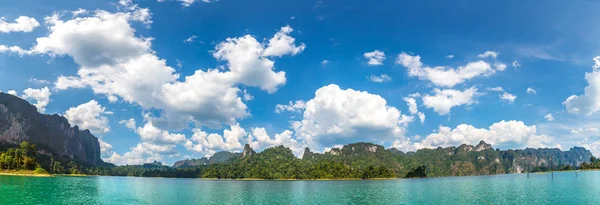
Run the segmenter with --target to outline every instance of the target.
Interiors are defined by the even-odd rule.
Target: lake
[[[251,181],[215,180],[94,176],[84,177],[38,177],[0,176],[0,204],[211,204],[596,204],[600,203],[600,172],[591,171],[589,172],[579,172],[577,178],[574,172],[557,172],[552,179],[550,173],[532,174],[528,179],[526,174],[415,179],[351,181]]]

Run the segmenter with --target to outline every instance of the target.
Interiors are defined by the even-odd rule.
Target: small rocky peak
[[[491,145],[486,143],[485,141],[481,140],[477,146],[475,147],[475,151],[479,152],[485,150],[489,149],[493,149]]]
[[[305,159],[309,159],[311,158],[313,153],[312,153],[308,147],[307,146],[304,150],[303,156],[302,159],[307,160]]]
[[[475,149],[474,148],[472,145],[471,145],[464,144],[460,145],[457,149],[457,152],[470,152]]]
[[[250,156],[255,154],[255,151],[248,145],[250,144],[246,144],[244,147],[242,154],[242,158],[245,157]]]
[[[327,152],[328,154],[335,155],[340,155],[341,153],[341,152],[340,148],[331,148],[329,152]]]

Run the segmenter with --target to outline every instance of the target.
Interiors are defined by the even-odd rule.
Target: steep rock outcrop
[[[90,133],[89,130],[80,130],[77,126],[71,127],[66,118],[58,115],[47,115],[38,113],[36,108],[26,101],[15,96],[4,93],[0,93],[0,144],[6,146],[12,146],[17,145],[24,140],[36,144],[40,152],[59,159],[70,159],[90,165],[99,165],[103,163],[100,157],[100,146],[97,138]]]
[[[242,158],[248,157],[255,154],[256,152],[248,145],[250,144],[246,144],[244,147],[243,151],[241,155]]]

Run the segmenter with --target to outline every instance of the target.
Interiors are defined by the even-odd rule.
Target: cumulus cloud
[[[490,58],[496,59],[499,54],[498,52],[492,51],[487,51],[481,54],[477,55],[477,57],[482,58],[487,58],[492,57]]]
[[[503,94],[499,96],[500,98],[501,99],[506,101],[510,103],[513,103],[517,97],[517,96],[514,95],[507,92],[503,92]]]
[[[222,136],[219,134],[214,133],[210,134],[198,128],[193,129],[193,136],[185,142],[185,146],[187,150],[198,152],[210,153],[210,150],[215,151],[215,150],[234,151],[238,151],[243,148],[242,141],[247,135],[246,129],[241,128],[239,124],[230,125],[230,129],[225,129]]]
[[[324,60],[322,61],[321,62],[321,66],[324,67],[328,65],[329,64],[329,60]]]
[[[128,120],[123,120],[119,121],[119,124],[123,124],[124,125],[128,128],[133,129],[131,130],[135,130],[136,126],[136,122],[135,119],[131,118]]]
[[[426,94],[422,97],[423,103],[427,108],[431,108],[440,115],[444,115],[448,114],[453,107],[465,105],[470,105],[476,102],[473,98],[478,95],[476,87],[472,87],[462,91],[458,90],[450,89],[441,90],[436,88],[433,95]]]
[[[385,60],[385,54],[384,52],[377,50],[375,50],[371,52],[365,52],[363,56],[368,60],[367,64],[371,66],[381,65],[383,64],[383,60]]]
[[[303,43],[297,46],[295,44],[295,38],[288,35],[294,30],[288,25],[281,28],[280,31],[275,34],[269,41],[267,46],[262,54],[264,56],[275,56],[280,57],[284,55],[295,55],[303,51],[307,46]]]
[[[30,32],[32,31],[39,26],[40,26],[39,22],[35,19],[31,17],[25,16],[20,16],[13,22],[6,22],[6,20],[4,17],[0,17],[0,33],[21,32]]]
[[[517,97],[517,96],[514,95],[510,93],[506,92],[505,93],[503,88],[498,86],[499,87],[487,88],[487,90],[498,92],[503,92],[499,97],[500,99],[506,101],[510,103],[513,103]]]
[[[11,53],[15,53],[22,56],[23,55],[32,53],[29,51],[25,50],[20,47],[16,46],[9,46],[11,47],[4,45],[0,45],[0,53],[10,52]]]
[[[409,108],[409,113],[413,115],[415,115],[416,114],[419,118],[420,122],[423,124],[425,120],[425,116],[424,113],[418,111],[417,103],[415,98],[409,96],[402,99],[407,103],[407,105]]]
[[[105,107],[102,107],[95,99],[90,101],[79,105],[75,107],[72,107],[67,110],[64,115],[72,125],[76,125],[83,129],[88,129],[95,135],[99,135],[101,136],[109,132],[110,128],[108,118],[104,115],[110,112],[105,110]]]
[[[438,86],[451,87],[464,82],[467,80],[480,76],[488,76],[498,71],[504,70],[506,66],[502,64],[497,64],[495,70],[489,63],[482,61],[470,62],[463,66],[460,66],[455,69],[450,67],[444,66],[429,67],[424,65],[421,61],[418,55],[414,56],[403,52],[398,57],[396,63],[405,67],[408,69],[408,75],[412,77],[417,77],[422,80],[427,80]]]
[[[544,118],[548,121],[554,121],[554,119],[553,115],[549,113],[550,114],[545,115]]]
[[[528,94],[536,94],[537,91],[534,89],[530,87],[528,87],[526,91]]]
[[[289,101],[288,105],[282,104],[277,104],[276,106],[275,113],[279,114],[285,112],[285,111],[292,112],[298,112],[298,113],[305,109],[306,105],[306,103],[305,102],[301,100],[298,100],[292,103],[292,101]]]
[[[594,70],[591,72],[585,74],[585,78],[589,85],[584,88],[584,93],[580,95],[573,95],[567,98],[563,103],[569,113],[576,114],[591,115],[599,110],[600,110],[600,70],[597,69],[600,68],[600,56],[594,58],[595,65],[593,66]]]
[[[275,134],[275,137],[270,137],[267,132],[265,128],[259,127],[257,128],[252,128],[252,132],[248,137],[249,144],[254,148],[260,150],[269,147],[282,145],[291,149],[293,153],[297,156],[301,156],[303,152],[304,145],[293,138],[293,132],[289,130],[284,130],[283,132]]]
[[[114,152],[113,150],[113,146],[110,144],[104,141],[100,138],[98,139],[99,143],[101,152],[101,158],[107,158],[112,156]]]
[[[370,81],[377,83],[379,83],[391,81],[392,78],[389,76],[385,74],[382,74],[378,76],[374,75],[371,75],[369,78]]]
[[[153,125],[152,122],[148,122],[142,127],[136,127],[135,131],[140,137],[141,141],[146,142],[163,145],[174,145],[184,143],[186,139],[184,134],[180,134],[170,133],[167,131],[158,128]],[[125,125],[129,126],[128,124]]]
[[[267,56],[295,55],[304,49],[304,44],[294,45],[294,38],[288,35],[293,29],[288,26],[283,27],[268,43],[261,43],[249,35],[237,38],[229,38],[216,46],[213,56],[217,59],[228,62],[224,72],[218,69],[199,70],[179,81],[180,77],[172,67],[167,66],[166,60],[159,58],[151,48],[151,38],[143,38],[135,36],[135,31],[129,24],[134,21],[148,22],[148,17],[137,13],[142,9],[128,0],[119,3],[127,8],[125,12],[112,13],[99,10],[92,15],[64,20],[58,15],[45,18],[51,32],[46,37],[38,38],[37,42],[31,50],[26,52],[45,54],[53,56],[64,55],[71,56],[80,66],[76,76],[60,76],[54,85],[58,90],[91,87],[95,94],[105,95],[112,103],[120,100],[139,105],[144,109],[156,109],[161,111],[163,122],[153,124],[157,126],[172,128],[185,128],[191,120],[200,126],[218,127],[222,124],[232,124],[238,119],[248,116],[247,107],[242,101],[243,94],[237,85],[254,86],[271,93],[286,82],[285,71],[274,71],[274,62]]]
[[[482,128],[477,128],[471,125],[465,124],[461,124],[453,129],[449,127],[440,126],[437,132],[429,135],[419,142],[415,143],[414,144],[415,149],[453,146],[457,146],[461,144],[468,144],[473,145],[478,144],[481,139],[497,148],[512,148],[539,147],[548,147],[548,143],[552,140],[550,137],[542,134],[538,134],[536,126],[534,125],[529,126],[521,121],[503,121],[505,120],[492,124],[488,129]]]
[[[164,161],[163,154],[174,154],[174,146],[170,145],[166,145],[162,146],[150,143],[146,143],[142,142],[133,147],[127,152],[122,155],[117,154],[116,152],[112,152],[111,156],[102,160],[119,165],[133,165],[137,164],[150,163],[154,161]]]
[[[317,149],[318,145],[329,146],[333,144],[342,144],[367,139],[374,142],[380,142],[387,139],[393,139],[404,134],[406,125],[411,122],[414,118],[402,114],[398,109],[392,106],[388,105],[386,100],[380,96],[363,91],[348,89],[343,90],[338,85],[333,84],[319,88],[315,93],[315,97],[306,102],[306,105],[302,120],[292,122],[292,125],[297,135],[297,139],[302,141],[312,148]]]
[[[39,89],[28,88],[22,92],[25,93],[20,97],[27,100],[33,100],[37,101],[34,104],[34,105],[40,113],[46,112],[45,111],[45,107],[49,104],[50,100],[50,96],[51,94],[47,86],[43,88]],[[16,92],[11,93],[9,90],[9,94],[16,95]]]

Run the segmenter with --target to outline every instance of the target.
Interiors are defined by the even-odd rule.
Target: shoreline
[[[49,174],[37,174],[32,170],[26,170],[12,171],[2,170],[4,171],[0,171],[0,175],[5,176],[20,176],[39,177],[53,177],[53,175]]]

